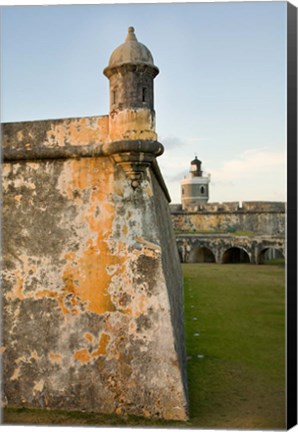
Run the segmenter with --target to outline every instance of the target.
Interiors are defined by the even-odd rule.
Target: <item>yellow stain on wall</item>
[[[93,342],[94,336],[90,333],[88,332],[84,334],[85,339],[86,339],[91,343]]]
[[[64,146],[66,145],[79,146],[91,144],[103,143],[107,139],[108,131],[108,116],[102,116],[97,118],[85,118],[64,120],[62,123],[52,124],[51,129],[47,131],[47,142],[52,145]]]
[[[106,259],[98,254],[94,253],[94,248],[85,249],[83,256],[78,259],[77,263],[74,268],[70,261],[65,268],[63,279],[64,279],[64,296],[71,293],[80,298],[81,302],[86,303],[86,309],[97,314],[101,314],[107,311],[113,311],[115,308],[107,291],[107,288],[111,278],[106,272]],[[76,313],[77,309],[73,308],[71,311]],[[66,313],[70,312],[68,309]]]
[[[23,139],[23,133],[21,130],[17,132],[16,136],[18,141],[22,141]]]
[[[100,337],[98,348],[90,353],[86,348],[84,348],[80,350],[75,352],[73,356],[75,360],[76,360],[83,364],[88,362],[92,359],[96,357],[102,356],[106,354],[106,349],[111,337],[107,334],[106,333],[102,333]],[[84,335],[86,338],[86,334]]]
[[[12,375],[11,376],[10,380],[15,381],[13,380],[17,380],[20,376],[21,368],[19,365],[14,371]]]
[[[21,276],[20,278],[19,276],[16,288],[16,297],[19,299],[23,299],[24,297],[23,292],[23,288],[24,280]]]
[[[139,109],[131,110],[125,109],[127,110],[116,111],[110,116],[109,123],[109,140],[111,141],[126,140],[130,139],[137,140],[135,139],[150,140],[157,141],[157,135],[155,131],[155,121],[153,116],[150,110],[144,109]]]
[[[57,292],[48,290],[40,290],[39,292],[38,290],[34,296],[32,295],[29,297],[33,297],[37,299],[47,298],[51,298],[56,300],[58,304],[59,307],[63,313],[64,314],[66,314],[70,311],[65,307],[64,302],[64,294],[62,293]],[[25,297],[28,298],[29,296]]]
[[[114,237],[113,226],[116,215],[115,206],[111,198],[115,192],[114,167],[109,158],[80,158],[65,161],[58,184],[58,190],[62,196],[68,198],[70,206],[76,206],[76,219],[71,221],[73,233],[77,232],[80,249],[73,249],[67,245],[67,238],[64,253],[61,258],[67,260],[59,269],[63,282],[62,290],[57,272],[57,281],[48,286],[44,283],[38,290],[23,291],[27,278],[31,270],[36,273],[36,266],[31,264],[29,258],[25,257],[19,270],[13,275],[14,281],[14,287],[7,295],[7,299],[54,299],[64,316],[70,314],[75,315],[88,311],[99,314],[115,310],[118,306],[114,304],[109,293],[109,288],[115,273],[125,275],[126,267],[126,244]],[[77,190],[82,198],[80,202],[75,202],[73,190]],[[127,226],[123,221],[122,238],[129,232]],[[103,339],[98,352],[104,349],[107,339]],[[116,270],[112,273],[106,270],[114,266]],[[87,358],[87,354],[84,352],[77,355]],[[41,262],[41,267],[46,265]],[[131,313],[130,309],[125,313]]]
[[[87,310],[99,314],[115,310],[108,291],[111,278],[106,269],[111,265],[124,263],[124,258],[112,254],[109,247],[109,240],[112,235],[112,229],[115,216],[115,208],[108,198],[113,192],[113,167],[111,163],[98,158],[84,158],[80,160],[68,161],[67,168],[67,182],[64,182],[65,192],[68,197],[72,197],[74,189],[82,193],[87,190],[89,191],[89,202],[80,206],[78,219],[84,223],[89,233],[89,238],[85,239],[79,252],[69,251],[63,256],[67,261],[63,272],[64,288],[65,295],[72,293],[84,303]],[[77,313],[75,308],[71,313]]]
[[[8,292],[6,295],[7,300],[12,300],[16,299],[23,300],[24,298],[23,290],[24,282],[24,277],[21,276],[18,270],[17,269],[14,273],[15,284],[14,285],[12,291]]]
[[[63,355],[58,353],[50,352],[48,355],[48,357],[51,363],[54,364],[60,364],[62,363]]]
[[[75,359],[76,360],[83,364],[83,363],[87,363],[91,358],[91,356],[87,349],[82,349],[74,353],[74,357]]]
[[[42,391],[44,387],[45,383],[46,382],[42,379],[37,382],[35,382],[35,384],[32,390],[34,396],[37,392],[42,392]]]
[[[36,360],[40,360],[41,358],[38,354],[36,350],[34,350],[31,354],[31,358]]]
[[[101,355],[105,355],[107,346],[110,340],[110,336],[108,334],[104,333],[101,334],[101,335],[99,344],[97,350],[92,353],[92,357],[96,357]]]

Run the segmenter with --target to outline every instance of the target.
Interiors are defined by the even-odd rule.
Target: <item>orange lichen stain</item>
[[[59,146],[64,146],[69,143],[73,146],[79,146],[97,143],[101,143],[105,141],[108,133],[108,117],[105,116],[91,121],[89,118],[73,119],[51,126],[53,127],[47,131],[47,139],[50,144],[55,144]]]
[[[146,311],[147,307],[147,301],[148,301],[147,297],[143,294],[142,295],[141,294],[137,300],[137,306],[135,310],[134,311],[134,317],[138,317]]]
[[[6,347],[2,346],[0,348],[0,354],[2,354],[6,351]]]
[[[73,252],[69,252],[65,254],[64,257],[66,260],[74,260],[75,258],[75,253]]]
[[[41,392],[43,390],[45,383],[43,379],[39,380],[41,381],[36,382],[32,390],[34,395],[38,392]]]
[[[90,247],[94,246],[94,243],[92,239],[88,239],[86,243],[87,246]]]
[[[58,353],[50,352],[48,355],[48,357],[51,363],[54,364],[61,364],[63,357],[62,355]]]
[[[63,314],[67,314],[69,312],[67,308],[65,307],[64,302],[64,295],[60,293],[51,291],[49,290],[40,290],[42,291],[37,291],[35,295],[35,298],[51,298],[56,300]]]
[[[12,290],[6,294],[6,298],[9,300],[19,299],[20,300],[24,299],[23,289],[24,279],[22,276],[21,278],[18,271],[16,271],[15,274],[15,280],[16,278],[15,284]]]
[[[24,279],[22,276],[21,278],[18,271],[15,272],[16,280],[16,284],[13,292],[10,296],[9,294],[9,298],[16,298],[21,300],[24,299],[23,289]]]
[[[119,111],[113,116],[110,115],[109,128],[109,141],[115,141],[123,139],[140,139],[157,140],[157,135],[155,132],[155,128],[154,119],[151,114],[149,110],[137,109],[138,110],[133,109],[131,110],[125,110]]]
[[[15,198],[16,201],[20,202],[22,198],[22,195],[16,195]]]
[[[73,297],[71,300],[71,303],[74,305],[79,305],[80,303],[80,302],[77,298]]]
[[[131,322],[129,325],[129,331],[133,333],[135,332],[137,327],[136,328],[136,324],[135,322]]]
[[[64,194],[65,194],[73,201],[74,193],[72,192],[77,191],[79,194],[85,190],[91,191],[91,201],[97,200],[96,201],[104,205],[104,200],[113,187],[113,181],[112,177],[113,171],[113,165],[102,158],[83,158],[79,160],[73,159],[67,161],[64,165],[64,170],[60,177],[60,188]]]
[[[64,273],[64,284],[65,282],[64,292],[66,295],[71,292],[83,302],[86,303],[86,309],[96,313],[101,314],[107,311],[112,311],[115,309],[109,295],[106,291],[110,280],[105,268],[105,257],[100,256],[96,253],[94,253],[94,248],[84,250],[84,255],[77,260],[77,265],[73,267],[70,261],[66,266]],[[74,284],[74,280],[76,280],[77,284]]]
[[[24,140],[23,139],[23,133],[20,129],[20,131],[18,131],[16,137],[17,135],[17,140],[20,141]]]
[[[16,368],[13,373],[10,379],[12,381],[16,380],[18,379],[20,375],[20,371],[21,367],[20,366]]]
[[[122,309],[121,312],[127,315],[132,316],[133,314],[133,312],[131,308],[125,308],[127,309]]]
[[[87,189],[90,193],[90,198],[81,211],[81,220],[88,225],[90,236],[86,241],[79,253],[75,256],[70,253],[64,256],[68,261],[64,269],[63,277],[64,283],[64,295],[72,293],[80,299],[86,306],[86,310],[99,314],[115,310],[108,291],[112,276],[108,274],[107,268],[118,263],[120,272],[126,258],[117,256],[117,251],[111,251],[109,243],[112,232],[115,215],[114,204],[108,201],[107,196],[113,193],[113,183],[112,179],[113,167],[109,161],[103,161],[99,158],[86,158],[78,160],[68,161],[67,181],[64,186],[67,195],[71,198],[73,189],[80,190]],[[98,207],[100,211],[100,217],[96,216]]]
[[[23,287],[24,279],[20,277],[18,280],[16,290],[16,296],[18,299],[22,299],[24,298],[23,291]]]
[[[85,339],[87,339],[91,344],[93,341],[94,337],[90,332],[89,334],[88,332],[84,334]]]
[[[102,333],[100,339],[100,341],[98,347],[96,351],[92,352],[92,357],[96,357],[101,355],[105,355],[107,346],[110,340],[110,336],[108,334],[104,333]]]
[[[86,350],[88,349],[83,349],[74,353],[74,358],[80,362],[81,363],[88,363],[86,362],[90,361],[91,357],[90,353]]]
[[[151,414],[148,410],[147,411],[144,407],[143,412],[144,417],[150,417],[151,415]]]
[[[82,363],[86,363],[90,361],[93,358],[107,354],[106,353],[106,349],[108,344],[110,340],[110,336],[106,333],[102,333],[100,339],[99,343],[98,348],[90,353],[87,349],[84,348],[74,353],[74,358]],[[92,342],[94,338],[90,333],[85,333],[84,336],[89,342]]]
[[[38,356],[38,355],[36,351],[34,350],[31,354],[31,358],[36,359],[34,360],[38,360],[42,357]]]

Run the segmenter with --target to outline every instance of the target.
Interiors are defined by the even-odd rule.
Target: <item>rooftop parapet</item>
[[[108,132],[108,116],[91,116],[93,117],[71,118],[52,120],[46,120],[6,123],[2,124],[2,152],[4,161],[15,160],[29,160],[47,158],[51,159],[62,158],[92,156],[99,156],[103,154],[102,147],[107,140]]]
[[[172,204],[170,208],[172,213],[178,212],[189,213],[231,213],[244,212],[251,213],[258,212],[256,213],[265,212],[275,212],[279,213],[281,212],[285,212],[285,202],[276,202],[256,201],[254,202],[242,202],[242,206],[240,202],[225,202],[221,203],[217,202],[190,206],[183,210],[181,205],[177,204]]]
[[[267,211],[274,212],[285,212],[285,202],[264,201],[253,201],[247,202],[249,201],[245,202],[242,202],[242,210],[245,211],[251,212],[252,211],[258,211],[258,212],[262,211],[267,212]]]

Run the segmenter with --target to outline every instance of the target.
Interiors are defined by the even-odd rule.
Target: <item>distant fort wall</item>
[[[207,233],[214,234],[240,232],[238,231],[263,235],[279,235],[281,236],[285,234],[285,217],[286,207],[284,202],[250,201],[252,202],[240,202],[208,203],[190,207],[186,210],[182,210],[182,206],[178,204],[171,204],[170,206],[173,224],[176,233]]]

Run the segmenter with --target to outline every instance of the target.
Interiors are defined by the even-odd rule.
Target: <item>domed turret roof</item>
[[[134,31],[135,31],[133,27],[128,27],[128,33],[126,39],[124,43],[114,50],[110,58],[108,67],[105,68],[104,73],[108,70],[125,64],[143,64],[152,66],[158,72],[158,68],[154,65],[154,61],[151,53],[147,47],[139,42],[136,37]]]

